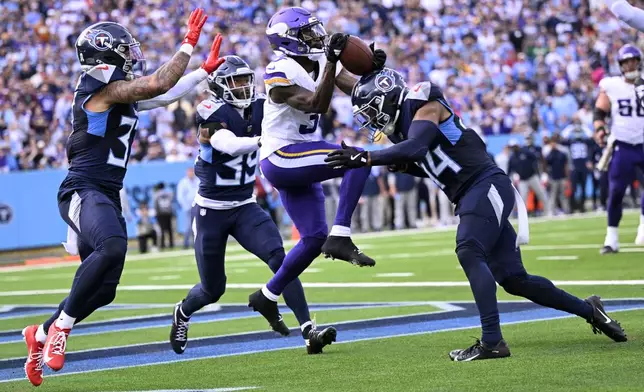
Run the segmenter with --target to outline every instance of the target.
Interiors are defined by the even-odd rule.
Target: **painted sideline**
[[[303,288],[411,288],[434,287],[469,287],[469,281],[421,281],[417,282],[313,282],[302,282]],[[557,280],[552,282],[559,286],[635,286],[644,285],[644,280]],[[188,290],[192,289],[194,285],[190,284],[180,285],[123,285],[119,286],[118,291],[154,291],[177,290]],[[29,290],[7,291],[0,291],[0,297],[23,296],[57,294],[67,294],[70,289],[48,289],[46,290]],[[239,283],[237,284],[227,284],[225,289],[257,289],[265,283]]]
[[[449,226],[399,230],[367,233],[359,233],[352,235],[353,238],[360,239],[374,239],[386,237],[396,237],[417,234],[433,233],[454,231],[458,227],[454,224]],[[180,250],[157,253],[140,254],[128,256],[126,260],[127,262],[190,256],[194,255],[194,250],[191,249],[187,250]],[[564,221],[590,219],[602,217],[595,212],[588,212],[554,217],[542,217],[530,218],[530,223],[534,224],[555,221]],[[68,262],[61,262],[42,265],[31,265],[4,267],[0,267],[0,273],[5,272],[12,272],[29,270],[48,269],[67,267],[75,264]],[[227,248],[230,252],[240,251],[245,250],[239,245],[232,245]],[[285,240],[284,246],[293,246],[298,241],[290,240]],[[632,215],[635,209],[624,210],[624,215]],[[512,223],[517,223],[513,219]]]

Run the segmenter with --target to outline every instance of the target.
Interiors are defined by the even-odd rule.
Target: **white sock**
[[[618,227],[612,227],[608,226],[604,244],[605,246],[609,246],[615,249],[618,248],[619,241],[618,240]]]
[[[264,296],[270,300],[274,302],[277,302],[279,297],[279,295],[276,295],[271,292],[266,286],[263,286],[261,290]]]
[[[312,328],[313,328],[313,324],[312,321],[309,321],[305,322],[305,323],[301,325],[301,330],[303,333],[305,329],[310,326]]]
[[[351,231],[350,227],[335,225],[333,225],[330,232],[330,235],[333,236],[350,237],[351,235]]]
[[[37,341],[44,344],[46,340],[47,336],[47,334],[44,330],[42,323],[38,328],[35,336]]]
[[[643,226],[644,224],[644,214],[640,215],[640,226]]]
[[[76,318],[72,317],[68,315],[63,311],[61,311],[61,313],[59,317],[55,322],[57,327],[65,329],[71,329],[73,326],[76,319]]]

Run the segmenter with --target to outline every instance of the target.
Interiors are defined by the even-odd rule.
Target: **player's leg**
[[[324,161],[328,153],[334,150],[341,149],[341,146],[321,141],[294,144],[286,146],[276,151],[261,162],[262,171],[268,180],[278,189],[293,187],[304,187],[330,179],[342,177],[342,181],[339,189],[339,197],[337,213],[329,235],[322,249],[326,256],[341,259],[362,266],[374,266],[376,262],[360,251],[351,240],[351,231],[350,227],[353,214],[357,206],[370,172],[370,167],[350,170],[329,168]]]
[[[194,212],[195,257],[200,278],[200,283],[196,284],[188,293],[185,299],[176,304],[173,313],[173,320],[170,335],[170,342],[173,349],[177,354],[182,354],[187,346],[189,322],[190,317],[197,311],[210,304],[217,302],[224,293],[226,286],[225,263],[225,252],[232,214],[232,210],[214,210],[201,207],[197,205],[193,207]]]
[[[266,212],[261,209],[257,204],[253,203],[238,208],[232,235],[236,238],[240,245],[264,261],[275,274],[283,263],[285,256],[281,237],[277,228]],[[311,321],[309,310],[302,285],[299,278],[294,278],[285,288],[282,294],[287,305],[293,312],[300,325],[300,329],[309,354],[315,354],[322,353],[322,348],[335,340],[337,332],[334,327],[328,327],[320,331],[315,330],[315,327]],[[284,335],[288,335],[288,328],[282,323],[284,330],[276,330]]]
[[[619,248],[618,228],[622,215],[623,206],[622,205],[627,187],[633,182],[634,174],[634,163],[633,152],[626,148],[616,148],[613,154],[610,164],[608,174],[608,183],[609,187],[607,205],[607,215],[608,221],[607,232],[601,254],[616,253]]]
[[[642,179],[644,171],[644,151],[642,151],[640,155],[640,159],[638,163],[638,168],[637,177],[640,182],[639,186],[641,194],[640,207],[641,211],[640,218],[640,224],[639,224],[635,241],[635,244],[640,245],[644,245],[644,189],[641,188],[644,187],[644,182],[642,182]]]
[[[97,296],[102,297],[93,304],[103,305],[114,298],[111,293],[103,290],[103,283],[108,273],[117,270],[119,277],[124,264],[127,247],[126,234],[120,211],[113,201],[100,192],[92,190],[84,190],[70,195],[58,205],[63,218],[77,233],[82,241],[88,244],[93,250],[80,265],[76,272],[69,295],[66,300],[59,317],[50,327],[44,349],[45,363],[54,370],[59,370],[63,367],[66,343],[67,338],[76,320],[85,317],[95,310],[87,307],[87,299]]]
[[[293,281],[311,264],[316,257],[320,255],[322,246],[327,236],[328,230],[325,219],[324,202],[324,196],[321,185],[317,183],[306,187],[290,188],[284,189],[278,188],[281,200],[286,211],[293,221],[300,234],[300,241],[289,251],[281,265],[275,274],[263,288],[250,295],[249,300],[249,306],[258,311],[273,325],[277,324],[281,318],[277,306],[277,300],[289,284]]]
[[[496,295],[496,283],[486,257],[493,248],[500,234],[502,225],[507,219],[514,206],[514,195],[508,177],[498,175],[482,181],[472,187],[459,201],[456,212],[460,219],[456,237],[456,251],[458,259],[468,279],[480,316],[482,327],[482,338],[475,345],[463,350],[455,350],[450,353],[450,359],[457,361],[464,361],[499,358],[509,356],[510,352],[502,337]],[[500,189],[499,185],[493,181],[494,177],[506,178],[507,186]]]
[[[579,177],[581,191],[580,200],[580,212],[584,213],[585,211],[586,213],[586,202],[587,194],[586,196],[587,189],[587,185],[588,181],[589,173],[587,169],[583,169],[585,170],[580,171],[580,179]]]
[[[22,332],[25,342],[27,346],[28,354],[25,366],[25,370],[28,380],[35,386],[40,386],[43,380],[43,349],[47,338],[47,334],[52,324],[57,320],[65,305],[67,297],[59,305],[57,311],[47,320],[43,324],[37,325],[31,325],[24,328]],[[94,250],[79,238],[77,243],[81,262],[85,260]],[[77,319],[76,322],[77,324],[82,319]]]
[[[533,191],[538,200],[541,201],[544,206],[544,216],[551,216],[554,210],[549,208],[549,201],[544,188],[540,181],[539,176],[535,175],[530,178],[528,182],[530,187]]]
[[[609,318],[604,311],[599,297],[592,296],[584,300],[572,295],[557,287],[548,278],[528,274],[523,266],[520,251],[516,246],[516,233],[510,222],[506,220],[498,241],[489,258],[490,267],[496,280],[503,289],[510,294],[522,297],[540,305],[574,314],[584,319],[593,326],[593,331],[601,331],[615,341],[626,341],[625,333],[616,321]]]

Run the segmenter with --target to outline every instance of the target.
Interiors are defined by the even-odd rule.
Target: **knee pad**
[[[202,284],[202,291],[209,296],[209,303],[214,303],[218,301],[225,292],[226,288],[226,281],[228,280],[224,277],[206,286]]]
[[[102,307],[107,305],[113,302],[116,296],[117,286],[116,284],[104,284],[96,295],[98,307]]]
[[[112,263],[120,263],[124,262],[127,250],[127,242],[125,238],[119,237],[110,237],[104,241],[101,247],[101,251],[107,256]]]
[[[522,296],[524,283],[527,276],[526,273],[522,275],[518,275],[506,277],[501,283],[500,281],[500,286],[509,294],[517,296]]]
[[[279,248],[272,251],[268,259],[266,262],[269,267],[274,273],[278,271],[278,270],[282,264],[285,257],[285,252],[283,248]]]

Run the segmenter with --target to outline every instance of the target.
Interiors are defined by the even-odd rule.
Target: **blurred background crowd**
[[[266,23],[272,14],[282,6],[299,5],[312,10],[324,23],[328,32],[342,31],[374,42],[388,53],[388,66],[401,71],[410,84],[429,79],[440,86],[465,123],[485,137],[502,134],[532,135],[538,146],[544,136],[548,145],[554,134],[554,150],[567,150],[560,135],[566,127],[585,130],[592,129],[592,107],[601,77],[620,74],[614,57],[619,47],[627,42],[639,43],[635,31],[620,23],[599,0],[311,0],[295,1],[273,0],[204,0],[200,2],[176,0],[29,0],[0,2],[0,127],[0,172],[66,167],[65,143],[70,131],[70,103],[80,70],[73,47],[78,34],[90,24],[107,19],[125,24],[141,44],[151,72],[176,52],[189,11],[198,4],[210,15],[191,66],[198,67],[217,31],[225,36],[222,53],[239,55],[248,61],[260,76],[273,54],[264,35]],[[198,152],[194,121],[195,105],[204,97],[203,86],[176,104],[139,114],[138,132],[129,164],[150,161],[192,161]],[[402,175],[389,175],[374,168],[373,179],[365,193],[364,209],[386,211],[358,225],[366,230],[415,226],[418,222],[439,220],[430,203],[417,202],[437,193],[432,186]],[[320,138],[363,145],[367,142],[355,132],[349,97],[336,94],[330,111],[320,122]],[[535,168],[541,184],[550,188],[553,168],[546,155],[539,155]],[[594,147],[589,140],[586,177],[600,189],[599,175],[592,177]],[[503,152],[493,151],[507,170],[520,174],[508,164],[517,148],[508,146]],[[269,185],[259,183],[258,193],[270,195],[265,201],[268,208],[275,204]],[[559,201],[550,209],[542,204],[543,212],[570,211],[572,206]],[[334,182],[324,185],[331,203],[336,190]],[[566,176],[575,168],[568,150]],[[574,192],[566,188],[564,193],[571,199]],[[414,195],[403,194],[411,189]]]

